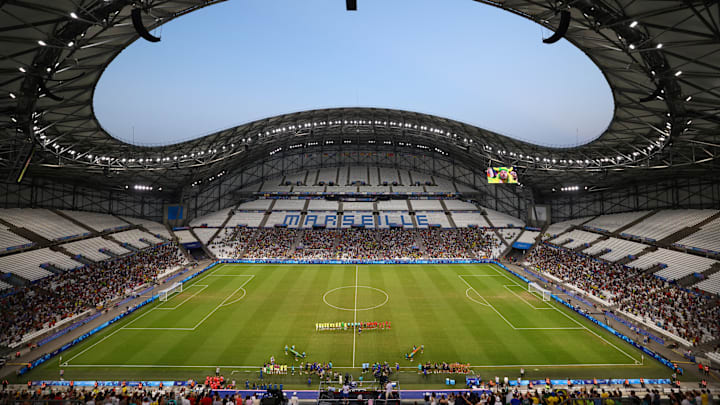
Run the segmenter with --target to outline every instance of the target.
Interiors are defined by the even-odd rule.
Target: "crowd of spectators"
[[[116,299],[130,295],[138,287],[153,281],[165,270],[178,267],[186,261],[176,245],[168,244],[127,256],[88,265],[78,269],[49,277],[38,283],[23,287],[0,299],[0,311],[3,315],[0,319],[0,344],[5,345],[21,341],[24,335],[52,326],[63,319],[72,317],[90,309],[101,307]]]
[[[258,228],[254,234],[251,241],[247,243],[245,258],[257,259],[272,258],[288,258],[290,254],[290,250],[297,238],[299,230],[287,228]]]
[[[643,319],[645,323],[651,323],[693,343],[701,343],[717,338],[720,334],[720,301],[717,297],[686,290],[643,271],[621,265],[609,263],[568,250],[543,244],[535,247],[527,259],[529,263],[553,275],[591,295],[602,299],[621,310]]]
[[[464,258],[491,258],[498,257],[504,247],[493,231],[475,228],[451,229],[432,228],[419,230],[398,228],[382,229],[306,229],[302,230],[283,228],[226,228],[208,246],[220,258],[235,259],[239,258],[260,259],[274,258],[279,259],[299,259],[310,260],[317,259],[411,260],[425,258],[441,259]]]

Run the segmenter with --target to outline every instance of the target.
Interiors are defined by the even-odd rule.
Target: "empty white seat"
[[[419,199],[417,200],[410,200],[410,203],[413,210],[418,211],[425,211],[440,210],[444,210],[439,200],[425,200]]]
[[[342,207],[343,211],[374,211],[374,202],[343,202]]]
[[[634,211],[636,212],[631,212],[615,214],[603,215],[593,219],[583,225],[585,227],[593,229],[597,229],[609,232],[615,232],[615,231],[647,214],[650,211]]]
[[[541,239],[546,240],[554,237],[561,233],[562,233],[574,226],[577,226],[590,219],[589,217],[582,217],[556,223],[549,226]]]
[[[692,248],[696,248],[713,252],[720,253],[720,218],[716,218],[716,219],[708,223],[696,232],[682,239],[676,243],[677,245]]]
[[[298,228],[300,225],[301,211],[274,211],[268,216],[266,224],[265,222],[265,227],[274,227],[277,225],[284,225],[290,228]]]
[[[498,228],[511,227],[524,227],[525,225],[524,221],[510,215],[489,209],[488,208],[484,208],[487,214],[488,219],[493,226]]]
[[[573,249],[587,243],[591,243],[601,237],[601,235],[580,230],[573,230],[558,237],[549,241],[551,243]]]
[[[440,211],[416,211],[416,215],[415,215],[418,228],[426,228],[438,225],[442,228],[451,228],[451,225],[447,217],[444,212]]]
[[[478,209],[474,204],[469,202],[458,200],[451,199],[449,200],[445,200],[443,201],[446,207],[449,211],[461,211],[465,210],[474,211]]]
[[[655,274],[666,279],[675,280],[696,272],[700,273],[710,268],[714,264],[718,261],[707,258],[666,249],[662,248],[645,254],[626,265],[640,269],[647,269],[662,263],[665,267],[661,270],[657,271]]]
[[[34,243],[12,232],[2,225],[0,225],[0,250],[9,250],[15,248],[29,246],[33,245]]]
[[[255,211],[253,212],[237,211],[229,221],[226,225],[226,227],[235,227],[239,225],[250,227],[259,227],[261,224],[265,216],[265,212],[259,212]]]
[[[627,229],[622,232],[622,234],[635,236],[655,241],[663,239],[684,228],[696,225],[711,216],[717,213],[717,210],[662,210]]]
[[[186,243],[193,243],[198,241],[196,237],[192,235],[192,233],[188,230],[177,230],[179,231],[174,231],[175,236],[177,236],[179,243],[183,244]]]
[[[531,231],[525,230],[519,237],[516,241],[520,243],[523,243],[534,244],[536,239],[539,234],[539,232],[535,231]]]
[[[266,211],[270,206],[273,200],[269,199],[260,199],[256,200],[245,202],[241,204],[236,208],[239,210],[245,210],[249,211],[256,210]]]
[[[273,209],[275,211],[298,211],[304,209],[307,200],[291,199],[280,199],[275,202]]]
[[[465,211],[461,212],[451,212],[451,215],[455,223],[456,227],[460,228],[464,228],[472,226],[475,226],[483,228],[486,227],[490,227],[483,215],[478,211]]]
[[[232,209],[231,207],[222,210],[209,213],[200,217],[194,219],[190,222],[190,226],[193,227],[205,226],[210,227],[220,227],[228,217],[229,213]]]
[[[98,213],[79,211],[75,211],[61,210],[62,213],[92,229],[99,232],[129,227],[127,222],[112,215]]]
[[[207,245],[210,239],[218,230],[217,228],[194,228],[193,231],[197,236],[198,240],[204,244]]]
[[[61,246],[74,255],[80,255],[95,262],[106,260],[112,257],[113,255],[101,252],[101,250],[107,250],[118,255],[123,255],[129,253],[130,251],[114,242],[100,237],[96,237],[68,243],[61,245]]]
[[[629,256],[633,256],[638,254],[649,246],[647,245],[636,242],[615,238],[609,238],[609,239],[597,242],[592,246],[583,251],[584,253],[592,255],[598,254],[604,251],[610,250],[599,257],[602,259],[611,262],[615,262]]]
[[[11,209],[0,209],[0,218],[18,227],[25,228],[49,240],[61,240],[83,235],[89,235],[89,231],[62,217],[46,209],[25,209],[13,208]]]
[[[112,234],[111,237],[121,243],[126,243],[135,247],[139,249],[144,249],[150,245],[154,245],[162,242],[162,240],[150,234],[139,229],[134,229],[132,230],[124,231]]]
[[[48,248],[44,248],[0,257],[0,268],[5,272],[12,273],[31,281],[37,280],[54,274],[40,267],[42,264],[50,264],[60,269],[68,270],[84,266],[82,264],[73,260],[69,257],[62,253],[54,251]]]
[[[309,201],[308,211],[314,211],[312,210],[321,211],[338,211],[338,202],[336,201],[320,199],[313,199]]]
[[[377,201],[377,207],[379,211],[389,211],[396,210],[407,211],[409,208],[406,200],[388,200],[384,201]]]

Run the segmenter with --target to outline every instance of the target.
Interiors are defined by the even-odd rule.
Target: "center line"
[[[355,284],[355,288],[354,311],[354,324],[358,323],[357,322],[357,304],[358,282],[358,265],[356,265]],[[357,326],[354,326],[353,333],[353,348],[352,367],[355,368],[355,357],[356,337],[356,333]]]

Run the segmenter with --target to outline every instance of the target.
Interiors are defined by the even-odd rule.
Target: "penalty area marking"
[[[157,309],[171,309],[169,308],[160,308],[156,307],[149,309],[142,314],[131,320],[124,326],[119,328],[65,361],[61,366],[68,367],[74,367],[68,363],[122,330],[156,330],[179,331],[194,331],[206,320],[220,308],[238,302],[246,296],[246,291],[243,287],[253,279],[256,275],[231,275],[234,277],[249,277],[243,284],[229,295],[217,306],[208,314],[202,319],[192,328],[134,328],[128,326],[151,313]],[[226,266],[218,266],[218,268],[194,282],[198,282],[207,278],[214,275],[212,274]],[[243,295],[236,299],[230,302],[226,302],[239,290],[243,290]],[[202,285],[192,284],[186,288],[190,288],[196,286],[204,286]],[[179,304],[175,307],[181,306],[184,301]],[[204,289],[203,287],[198,293]]]
[[[594,331],[588,328],[577,320],[572,317],[560,309],[554,304],[551,302],[549,302],[553,309],[560,313],[566,317],[579,326],[614,348],[626,356],[634,361],[637,366],[643,364],[638,360],[623,350],[600,335]],[[515,280],[500,272],[505,272],[504,268],[499,270],[495,268],[500,266],[492,265],[491,263],[490,267],[500,274],[501,274],[509,280],[511,280],[514,284],[524,288],[524,287]]]

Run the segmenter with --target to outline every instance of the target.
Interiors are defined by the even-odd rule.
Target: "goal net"
[[[182,292],[183,288],[182,289],[183,284],[181,283],[175,283],[170,287],[166,289],[162,290],[159,291],[159,300],[162,301],[167,301],[172,294],[178,293]]]
[[[535,294],[542,297],[542,301],[550,301],[551,297],[551,292],[537,284],[537,283],[532,282],[528,284],[528,290],[531,294]]]

